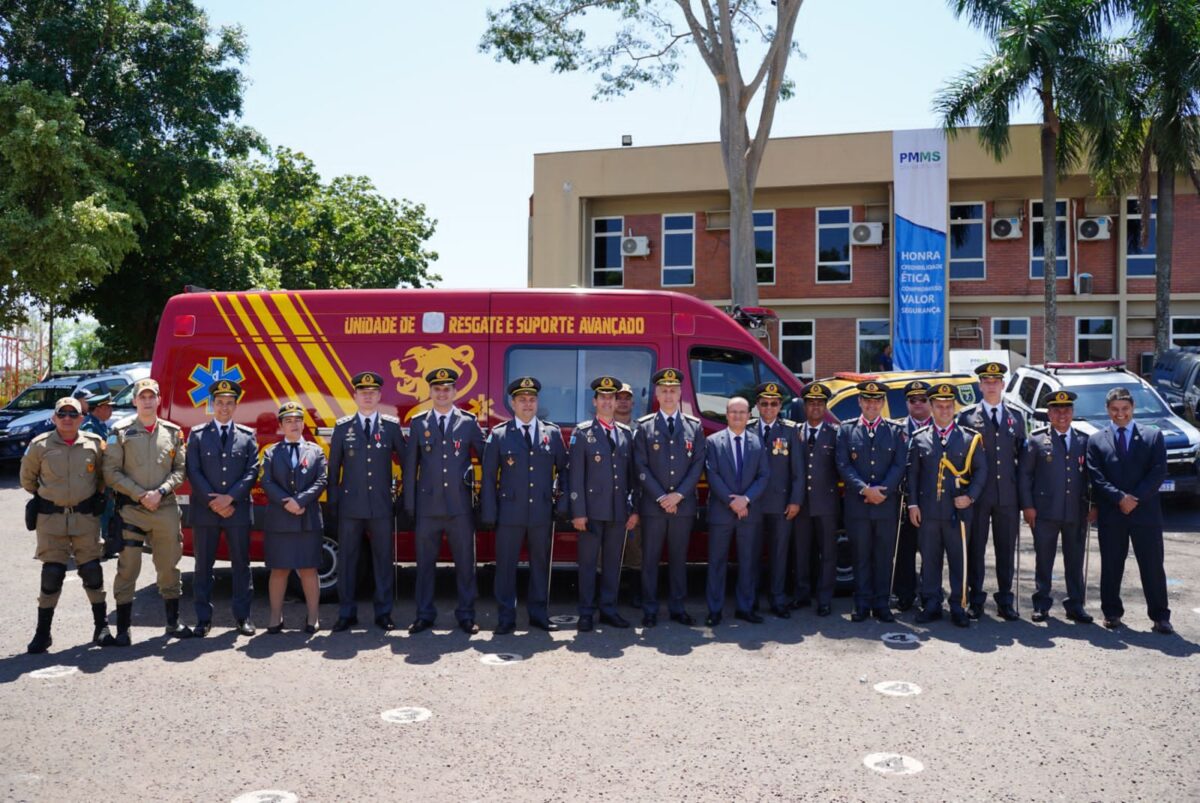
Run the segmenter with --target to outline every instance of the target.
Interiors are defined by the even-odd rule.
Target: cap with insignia
[[[620,389],[617,391],[618,395],[625,393],[629,394],[631,397],[633,394],[633,390],[631,386],[627,383],[622,383]]]
[[[425,376],[425,380],[430,386],[449,385],[454,385],[459,377],[459,373],[455,370],[451,368],[439,368],[428,372]]]
[[[365,371],[354,375],[351,380],[352,384],[355,389],[381,389],[383,384],[383,379],[381,375],[377,373],[369,371]]]
[[[865,381],[857,384],[856,388],[859,392],[860,398],[873,399],[882,399],[885,395],[885,389],[883,385],[875,381]]]
[[[277,416],[280,420],[291,417],[298,417],[303,418],[305,415],[305,410],[300,404],[294,401],[289,401],[282,404],[279,409]]]
[[[604,394],[615,394],[623,384],[616,378],[608,375],[598,377],[592,381],[590,387],[594,392]]]
[[[137,380],[134,384],[134,389],[133,393],[134,397],[141,395],[141,393],[147,390],[151,391],[156,395],[160,393],[159,384],[152,378],[147,377]]]
[[[240,384],[234,381],[226,379],[221,379],[211,384],[208,389],[210,396],[215,398],[219,396],[233,396],[235,399],[240,398],[241,392]]]
[[[1042,396],[1041,406],[1049,407],[1054,406],[1072,406],[1077,397],[1076,393],[1066,390],[1053,391]]]
[[[541,384],[535,377],[525,376],[513,380],[507,387],[507,393],[512,397],[523,394],[537,395],[540,392]]]
[[[812,382],[803,390],[803,398],[808,399],[823,400],[828,401],[832,394],[827,386],[819,382]]]
[[[782,392],[780,386],[774,382],[764,382],[756,386],[755,391],[757,398],[778,399],[782,399]]]
[[[904,391],[906,397],[923,396],[928,396],[930,389],[930,385],[924,381],[914,380],[905,385]]]
[[[1003,378],[1008,369],[1004,364],[995,362],[980,364],[975,369],[975,373],[982,378]]]
[[[663,368],[652,375],[651,380],[652,384],[666,386],[679,386],[681,383],[681,376],[679,370],[672,368]]]
[[[55,409],[56,413],[61,411],[66,408],[70,408],[77,413],[82,413],[82,407],[80,401],[76,398],[72,396],[59,398],[55,404]]]
[[[954,387],[947,383],[941,383],[935,387],[929,395],[930,399],[937,400],[943,400],[948,399],[952,400],[956,399],[956,393]]]
[[[92,407],[96,407],[102,405],[111,403],[111,393],[98,393],[88,397],[84,400]]]

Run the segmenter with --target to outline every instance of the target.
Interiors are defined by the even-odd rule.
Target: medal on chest
[[[380,433],[377,431],[374,433],[375,445],[376,448],[382,448],[381,437]]]
[[[689,459],[692,455],[693,451],[693,441],[690,439],[685,439],[685,443],[686,455]]]
[[[510,467],[515,464],[515,458],[511,455],[509,455],[506,460],[506,464]]]
[[[454,454],[456,457],[460,455],[461,443],[461,439],[457,439],[453,441],[454,449]]]

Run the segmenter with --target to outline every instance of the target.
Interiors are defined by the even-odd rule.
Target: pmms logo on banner
[[[893,227],[895,254],[893,349],[894,366],[898,370],[943,370],[944,341],[946,310],[946,247],[948,184],[945,134],[939,130],[893,131],[895,218]]]

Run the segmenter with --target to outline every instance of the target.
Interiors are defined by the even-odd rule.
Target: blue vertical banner
[[[893,131],[894,220],[892,229],[895,252],[893,344],[893,362],[896,370],[944,371],[945,326],[947,307],[947,236],[948,182],[946,137],[942,130]]]

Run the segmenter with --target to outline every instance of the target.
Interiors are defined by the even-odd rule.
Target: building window
[[[1028,359],[1029,355],[1029,334],[1030,322],[1029,318],[993,318],[991,322],[991,341],[993,349],[1002,349],[1014,352]]]
[[[862,372],[891,371],[893,366],[890,351],[890,322],[886,319],[858,319],[857,324],[857,371]]]
[[[852,211],[850,207],[820,208],[816,209],[817,227],[817,269],[816,282],[821,283],[849,283],[852,278],[850,231]]]
[[[1127,221],[1127,245],[1126,271],[1128,277],[1153,277],[1156,272],[1156,248],[1155,243],[1156,231],[1157,198],[1151,198],[1150,202],[1151,206],[1147,242],[1145,248],[1141,246],[1142,223],[1140,202],[1135,198],[1127,199],[1126,209]]]
[[[1178,317],[1172,316],[1171,321],[1171,345],[1177,347],[1200,346],[1200,318]]]
[[[761,285],[775,285],[775,211],[755,211],[753,215],[757,283]]]
[[[951,280],[981,280],[986,278],[984,217],[985,207],[984,203],[956,203],[949,206],[950,228],[950,244],[949,275]]]
[[[1031,201],[1030,279],[1042,279],[1044,275],[1044,235],[1043,206],[1041,201]],[[1064,200],[1057,200],[1055,206],[1056,223],[1055,228],[1056,274],[1057,278],[1065,278],[1069,276],[1068,259],[1068,225],[1068,202]]]
[[[593,218],[592,269],[592,287],[623,287],[623,257],[621,251],[621,243],[623,228],[623,217]]]
[[[815,323],[811,320],[786,320],[780,322],[780,360],[796,376],[806,382],[813,380],[814,376],[815,344]]]
[[[690,286],[695,284],[694,253],[694,214],[689,214],[663,216],[663,250],[662,287]]]
[[[1087,362],[1111,360],[1116,353],[1115,336],[1115,319],[1110,317],[1103,318],[1076,318],[1076,359],[1080,362]]]

